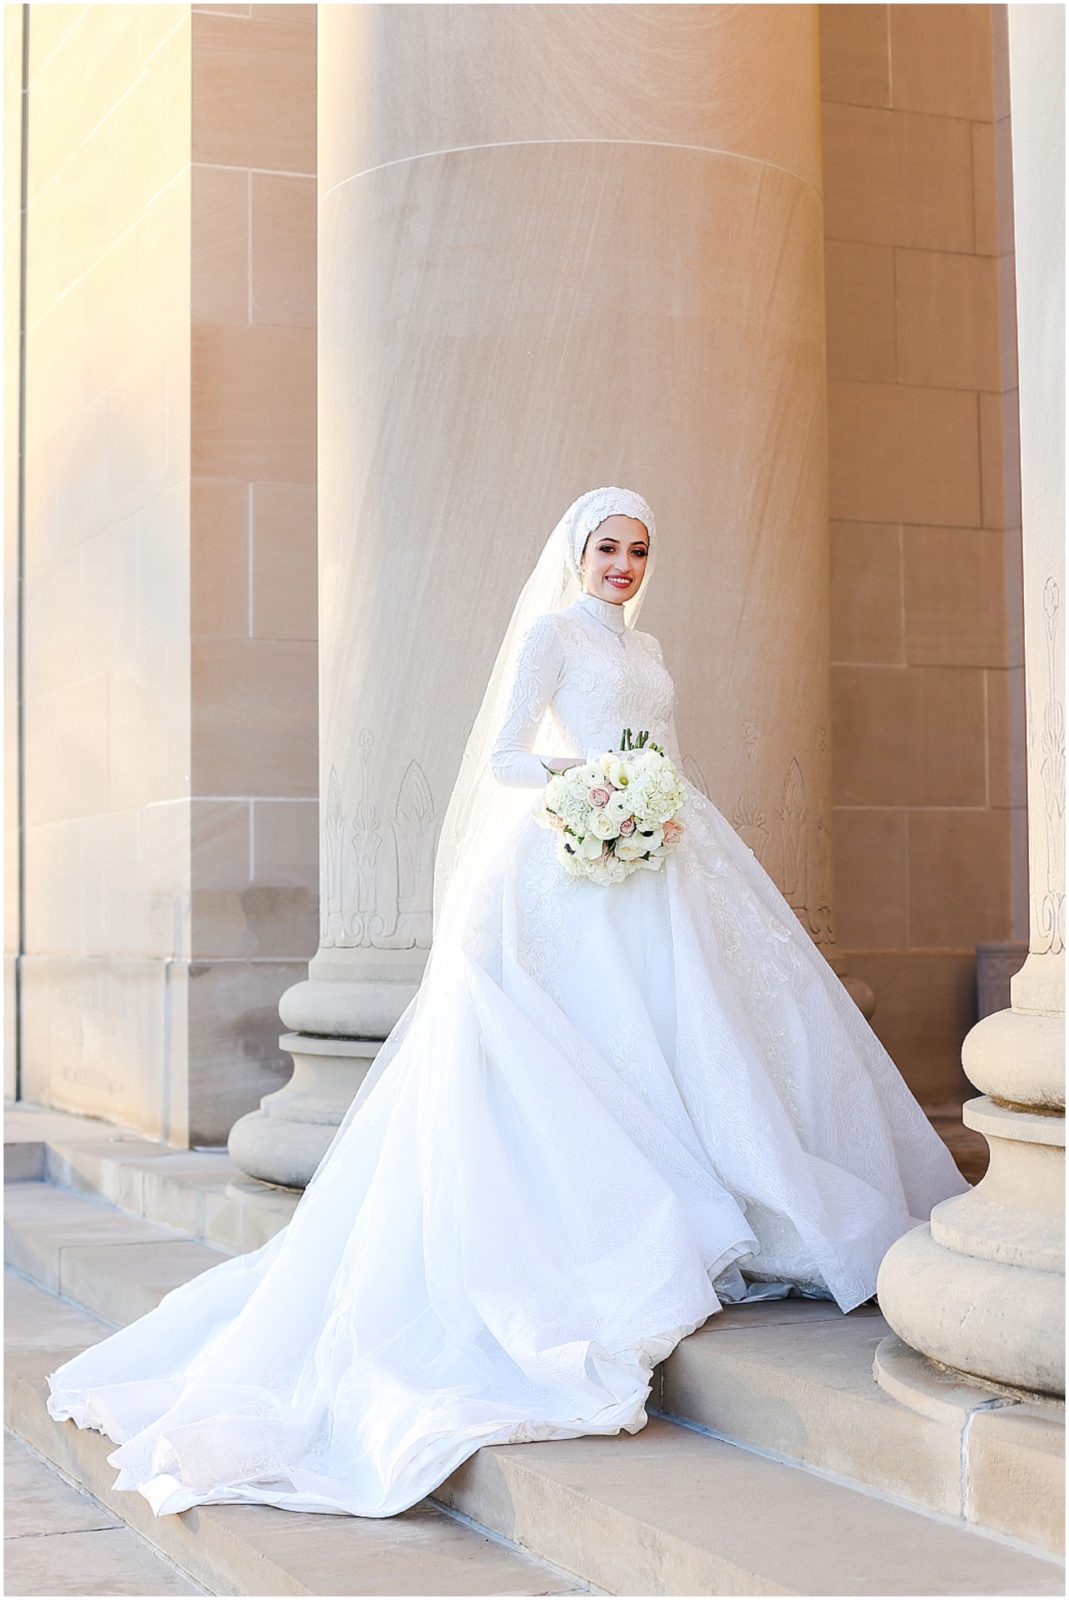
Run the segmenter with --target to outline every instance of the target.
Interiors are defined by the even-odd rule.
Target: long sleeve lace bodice
[[[621,606],[585,593],[566,608],[539,616],[522,639],[506,710],[489,759],[494,778],[505,785],[539,787],[546,781],[546,771],[532,747],[544,714],[549,709],[555,756],[573,758],[619,747],[621,729],[644,730],[674,758],[679,759],[674,724],[674,686],[655,636],[627,627]]]

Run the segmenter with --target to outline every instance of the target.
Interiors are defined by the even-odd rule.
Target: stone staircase
[[[420,1505],[389,1520],[317,1516],[257,1507],[209,1506],[157,1520],[139,1495],[112,1491],[108,1440],[47,1418],[45,1375],[70,1354],[149,1309],[171,1288],[236,1250],[254,1248],[286,1223],[297,1197],[248,1180],[222,1152],[178,1152],[91,1120],[19,1108],[9,1114],[6,1141],[7,1425],[210,1592],[245,1594],[926,1594],[1061,1594],[1061,1461],[1056,1411],[1023,1405],[948,1378],[922,1413],[900,1403],[873,1381],[874,1361],[893,1377],[910,1359],[871,1306],[844,1317],[830,1304],[794,1300],[728,1308],[680,1345],[656,1372],[648,1425],[638,1434],[483,1448]]]

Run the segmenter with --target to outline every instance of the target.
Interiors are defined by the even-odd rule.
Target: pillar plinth
[[[378,1047],[375,1041],[360,1041],[282,1034],[278,1044],[294,1058],[294,1074],[283,1088],[261,1099],[259,1110],[243,1117],[232,1127],[227,1147],[233,1159],[251,1176],[286,1187],[304,1188],[319,1164],[351,1100],[370,1067]]]

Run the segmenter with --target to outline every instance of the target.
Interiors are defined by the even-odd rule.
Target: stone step
[[[38,1285],[77,1304],[118,1326],[149,1312],[170,1289],[225,1259],[227,1254],[192,1239],[177,1230],[164,1228],[130,1215],[102,1201],[37,1181],[5,1184],[4,1226],[5,1263]]]
[[[6,1595],[78,1595],[87,1592],[87,1572],[93,1572],[92,1586],[97,1593],[146,1596],[200,1595],[206,1592],[84,1491],[73,1486],[22,1441],[6,1431],[4,1442],[4,1591]]]
[[[829,1303],[791,1300],[729,1308],[679,1346],[656,1376],[650,1408],[678,1420],[698,1422],[721,1437],[802,1465],[841,1475],[929,1510],[976,1521],[1053,1553],[1064,1550],[1064,1414],[1047,1405],[1034,1415],[1018,1403],[951,1379],[934,1406],[919,1412],[903,1406],[873,1380],[874,1355],[887,1347],[889,1330],[875,1307],[861,1307],[845,1318]],[[8,1173],[40,1174],[225,1251],[255,1248],[288,1221],[299,1196],[244,1178],[224,1151],[180,1152],[92,1119],[32,1107],[9,1109],[5,1126]],[[128,1292],[141,1299],[131,1315],[147,1308],[136,1274]]]
[[[232,1253],[257,1249],[287,1223],[300,1197],[297,1191],[279,1189],[247,1177],[223,1150],[179,1150],[99,1120],[22,1104],[8,1108],[5,1117],[5,1180],[43,1178],[74,1191],[97,1197],[160,1226],[178,1229],[194,1239]]]
[[[577,1580],[428,1501],[389,1519],[366,1519],[288,1512],[260,1506],[202,1506],[182,1514],[156,1518],[140,1494],[111,1489],[116,1472],[105,1460],[114,1445],[98,1433],[53,1421],[46,1412],[47,1374],[64,1360],[109,1333],[110,1326],[8,1271],[5,1277],[5,1415],[12,1431],[209,1593],[266,1596],[432,1595],[437,1596],[581,1594],[591,1591]]]
[[[662,1415],[704,1425],[718,1437],[857,1482],[912,1504],[1007,1534],[1052,1554],[1064,1550],[1064,1408],[1028,1405],[924,1366],[933,1400],[926,1411],[913,1410],[874,1381],[875,1360],[897,1345],[899,1362],[920,1360],[891,1337],[887,1323],[875,1307],[862,1307],[844,1317],[831,1303],[790,1299],[727,1308],[678,1345],[662,1365],[650,1404]]]
[[[828,1302],[789,1300],[728,1308],[680,1345],[656,1375],[649,1410],[702,1425],[724,1439],[849,1479],[928,1510],[965,1519],[1055,1553],[1064,1550],[1064,1418],[1047,1406],[1039,1417],[980,1388],[951,1381],[936,1407],[921,1413],[895,1400],[873,1380],[874,1357],[890,1333],[876,1307],[862,1307],[845,1317]],[[255,1248],[289,1220],[299,1196],[245,1178],[224,1151],[180,1152],[93,1119],[30,1107],[8,1110],[5,1132],[8,1174],[41,1175],[225,1252]],[[151,1285],[134,1271],[119,1286],[126,1317],[140,1314],[152,1301]],[[105,1312],[90,1284],[77,1294],[69,1285],[93,1263],[86,1256],[67,1259],[68,1292]],[[176,1242],[170,1265],[179,1273],[199,1258]]]
[[[554,1567],[608,1592],[630,1594],[731,1593],[985,1594],[1062,1593],[1064,1576],[1058,1563],[975,1531],[743,1448],[656,1415],[639,1434],[492,1447],[479,1451],[439,1488],[434,1500]],[[40,1184],[10,1185],[15,1204],[9,1236],[21,1262],[105,1306],[132,1307],[125,1283],[146,1269],[153,1249],[166,1254],[166,1265],[150,1275],[160,1293],[189,1265],[173,1257],[174,1235],[150,1240],[130,1227],[166,1232],[111,1209],[114,1242],[106,1245],[108,1206]],[[10,1360],[17,1401],[14,1426],[43,1455],[58,1433],[69,1456],[106,1489],[101,1464],[109,1447],[98,1436],[50,1423],[44,1410],[44,1376],[63,1356],[63,1344],[103,1335],[101,1323],[88,1335],[80,1312],[56,1300],[55,1331],[46,1350],[14,1340]],[[122,1501],[144,1505],[139,1496],[105,1494],[81,1477],[94,1495],[123,1515]],[[92,1242],[57,1243],[60,1225],[92,1232]],[[194,1569],[170,1548],[165,1552],[210,1589],[216,1585],[204,1566]],[[224,1518],[268,1508],[198,1508],[193,1518],[214,1510]],[[365,1525],[362,1519],[315,1518],[320,1522]],[[264,1588],[256,1593],[311,1592],[316,1590]],[[29,1319],[34,1326],[45,1320],[38,1309]],[[415,1592],[386,1587],[377,1593]]]
[[[965,1527],[901,1506],[655,1416],[638,1434],[485,1448],[459,1467],[435,1497],[611,1593],[650,1595],[929,1595],[1063,1594],[1062,1564]]]

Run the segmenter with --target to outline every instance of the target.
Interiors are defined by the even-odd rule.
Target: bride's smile
[[[618,604],[631,597],[641,582],[648,553],[648,531],[638,519],[620,514],[608,516],[588,538],[579,566],[586,592]]]

